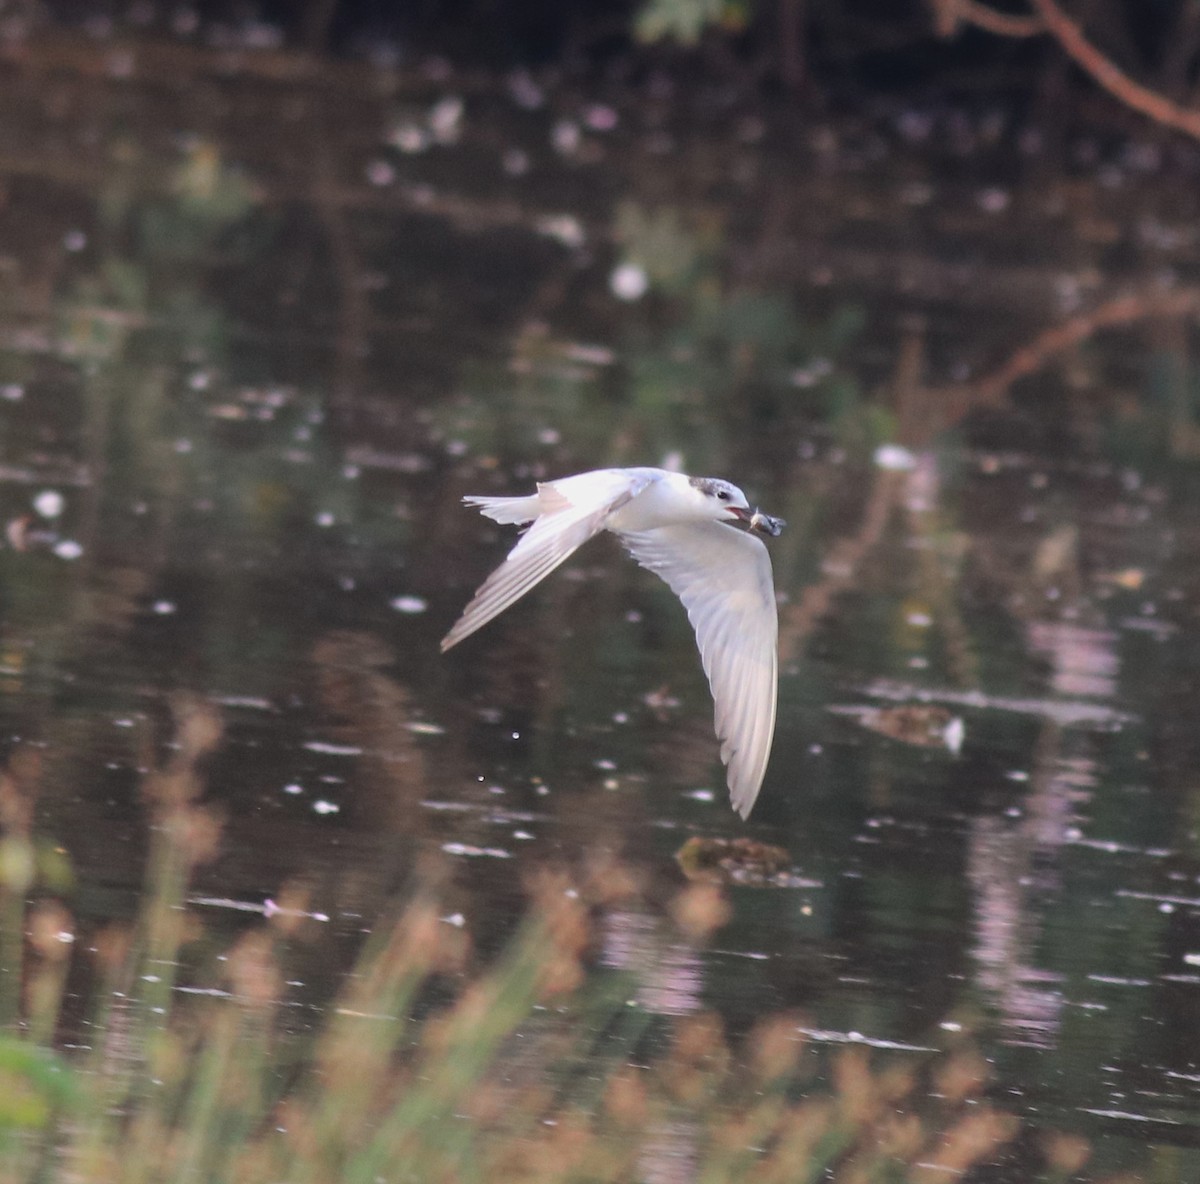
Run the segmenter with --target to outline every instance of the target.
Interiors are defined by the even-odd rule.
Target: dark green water
[[[0,105],[0,516],[0,744],[43,751],[39,828],[75,866],[71,903],[85,927],[133,911],[145,844],[138,771],[167,736],[170,696],[198,692],[222,705],[227,732],[208,784],[227,821],[222,852],[198,883],[196,910],[219,932],[297,879],[329,923],[296,984],[301,999],[323,999],[377,910],[432,850],[454,863],[453,903],[482,946],[498,942],[521,908],[521,873],[537,861],[579,869],[597,847],[618,852],[664,893],[682,879],[673,856],[687,838],[753,836],[791,853],[787,886],[731,889],[735,917],[703,955],[668,942],[650,910],[609,916],[600,963],[643,969],[647,1002],[666,1012],[718,1007],[736,1027],[771,1009],[796,1009],[816,1041],[921,1049],[972,1026],[995,1069],[997,1097],[1038,1124],[1088,1133],[1101,1169],[1154,1160],[1193,1179],[1200,1097],[1200,806],[1197,344],[1194,329],[1162,293],[1185,292],[1196,263],[1186,159],[1141,172],[1117,150],[1083,174],[1018,145],[1018,129],[953,150],[905,144],[890,115],[864,126],[806,126],[737,108],[720,95],[584,94],[508,82],[342,72],[299,82],[149,57],[118,73],[12,67]],[[759,805],[746,825],[727,808],[707,694],[682,609],[657,582],[599,539],[533,596],[444,658],[436,643],[512,540],[458,502],[465,493],[523,493],[536,480],[605,465],[673,463],[730,479],[791,525],[771,546],[781,604],[783,668],[777,741]],[[1040,350],[1015,384],[978,384],[1044,330],[1131,292],[1141,308]],[[962,747],[904,742],[864,725],[863,708],[941,706]]]

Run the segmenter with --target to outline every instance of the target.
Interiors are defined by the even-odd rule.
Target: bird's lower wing
[[[440,645],[443,652],[472,634],[524,595],[604,527],[609,516],[643,490],[650,479],[625,475],[621,470],[604,470],[538,486],[539,515],[502,563],[485,581]],[[589,482],[580,481],[582,476],[596,478]],[[468,499],[480,505],[483,499]]]
[[[765,774],[774,734],[778,684],[777,613],[770,560],[765,545],[755,536],[717,522],[664,527],[619,536],[637,562],[660,576],[682,600],[695,631],[702,662],[714,699],[716,729],[734,808],[745,818],[753,806]]]

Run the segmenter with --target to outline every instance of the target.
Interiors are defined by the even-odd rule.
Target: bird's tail
[[[512,524],[529,522],[537,517],[542,510],[538,494],[519,497],[485,496],[467,496],[463,498],[464,503],[476,507],[487,517],[499,523]]]

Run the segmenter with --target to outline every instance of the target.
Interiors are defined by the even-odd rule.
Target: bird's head
[[[697,495],[697,517],[725,521],[748,522],[753,514],[745,495],[741,489],[729,482],[718,478],[690,478],[689,482]]]

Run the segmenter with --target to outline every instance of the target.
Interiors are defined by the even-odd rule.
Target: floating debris
[[[945,748],[956,756],[960,751],[965,735],[965,726],[961,717],[951,713],[947,708],[931,704],[907,704],[891,707],[874,707],[836,706],[829,708],[834,713],[853,717],[861,726],[900,742],[920,747]]]
[[[693,836],[676,852],[676,860],[689,880],[756,886],[775,884],[776,878],[787,871],[791,863],[790,853],[784,848],[743,837],[727,839]]]

